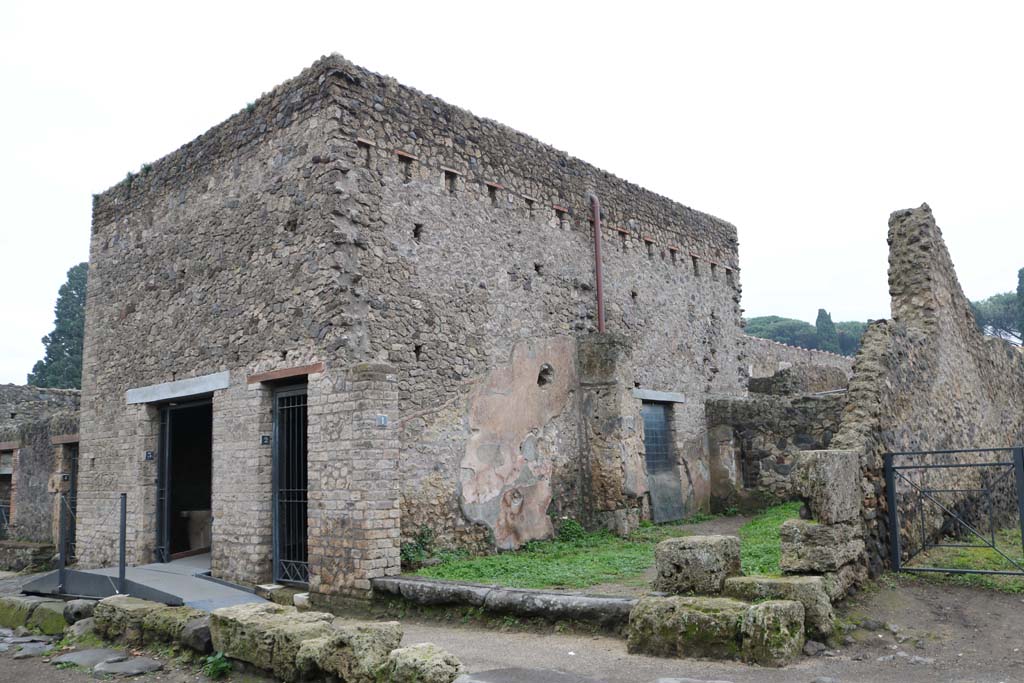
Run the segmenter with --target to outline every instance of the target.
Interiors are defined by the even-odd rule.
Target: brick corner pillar
[[[632,349],[627,339],[618,334],[606,333],[589,335],[578,339],[578,374],[580,385],[580,404],[584,438],[583,446],[589,465],[589,514],[596,525],[625,536],[639,525],[647,483],[640,401],[633,397]]]
[[[327,607],[340,606],[350,599],[368,599],[371,595],[371,579],[400,573],[400,532],[398,402],[397,374],[389,364],[361,363],[348,368],[343,377],[325,378],[319,399],[310,405],[310,427],[311,441],[309,451],[309,550],[310,594],[313,604]]]

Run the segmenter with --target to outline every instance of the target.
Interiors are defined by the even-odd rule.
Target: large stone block
[[[28,628],[36,630],[47,635],[61,635],[67,626],[64,614],[65,603],[60,600],[51,600],[39,603],[33,611],[27,624]]]
[[[274,675],[287,682],[331,676],[353,683],[376,683],[377,675],[387,660],[388,653],[399,646],[402,636],[402,629],[396,622],[364,623],[337,619],[330,614],[317,612],[299,612],[293,607],[286,607],[275,604],[249,604],[215,610],[211,616],[210,625],[213,648],[229,657],[247,662]]]
[[[825,580],[819,576],[797,576],[777,577],[745,576],[728,578],[725,582],[723,593],[728,596],[752,603],[767,600],[789,600],[801,603],[804,609],[804,622],[808,633],[815,638],[824,639],[832,634],[835,617]]]
[[[860,459],[859,453],[851,450],[823,450],[800,453],[798,472],[800,494],[808,500],[812,516],[822,524],[852,523],[860,519],[862,501]]]
[[[628,652],[671,657],[737,658],[740,654],[741,626],[749,605],[729,598],[705,597],[645,597],[639,601],[630,616],[627,645]]]
[[[740,574],[740,546],[738,537],[711,535],[668,539],[659,543],[655,550],[656,577],[653,583],[655,590],[678,594],[719,594],[726,578]]]
[[[99,601],[94,609],[94,617],[96,621],[96,629],[100,636],[110,640],[122,640],[128,643],[143,643],[143,625],[145,617],[153,611],[166,609],[166,605],[123,595],[115,595]]]
[[[180,607],[164,607],[148,612],[142,619],[143,638],[145,642],[182,642],[183,634],[189,623],[195,620],[205,618],[205,613],[189,607],[182,606]]]
[[[787,600],[771,600],[752,605],[746,612],[741,625],[742,639],[742,656],[747,661],[770,666],[783,666],[794,660],[800,653],[805,641],[804,607],[800,602]]]
[[[868,568],[860,562],[846,565],[834,572],[827,572],[822,576],[825,589],[830,599],[833,604],[845,598],[850,588],[864,583],[868,578]]]
[[[27,624],[32,613],[40,603],[45,602],[42,598],[27,596],[2,596],[0,600],[0,626],[13,629]]]
[[[452,683],[460,674],[463,669],[461,662],[451,654],[430,643],[422,643],[392,651],[381,674],[381,679],[393,683]]]
[[[819,573],[835,571],[847,564],[860,560],[864,553],[865,548],[859,524],[821,524],[804,520],[787,520],[780,528],[781,551],[780,566],[784,573]]]

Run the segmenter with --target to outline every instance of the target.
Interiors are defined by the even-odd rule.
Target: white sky
[[[1013,289],[1024,260],[1024,90],[1022,86],[1024,6],[1012,3],[644,2],[324,2],[125,2],[4,2],[0,3],[0,274],[0,382],[21,382],[43,351],[40,338],[51,330],[56,293],[71,265],[87,258],[92,195],[192,139],[330,51],[476,113],[499,120],[622,177],[738,225],[746,316],[776,314],[813,321],[819,306],[830,310],[835,320],[888,317],[886,225],[890,211],[929,202],[942,228],[968,297],[975,299]]]

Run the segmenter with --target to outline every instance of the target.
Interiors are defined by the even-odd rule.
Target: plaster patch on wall
[[[460,467],[460,503],[466,518],[492,529],[496,548],[512,550],[526,541],[550,537],[554,531],[547,512],[551,500],[552,448],[557,440],[557,431],[551,423],[568,407],[571,392],[576,383],[575,342],[570,336],[520,341],[515,345],[510,362],[491,369],[470,397],[468,417],[471,434]]]

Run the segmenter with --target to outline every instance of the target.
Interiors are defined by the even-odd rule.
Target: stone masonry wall
[[[832,446],[862,451],[864,519],[872,571],[877,571],[888,562],[889,533],[882,475],[883,453],[894,451],[1016,446],[1024,441],[1024,356],[1003,341],[983,336],[977,329],[969,304],[961,289],[949,255],[929,206],[894,212],[889,221],[889,278],[893,318],[870,325],[856,360],[849,391],[849,407]],[[951,488],[955,485],[978,486],[978,470],[932,470],[917,481],[935,488]],[[927,533],[934,537],[943,526],[942,514],[926,516]],[[917,497],[901,500],[905,523],[917,521],[912,512]],[[951,461],[970,461],[972,456],[948,456]]]
[[[357,162],[342,182],[352,210],[372,217],[373,230],[356,229],[352,239],[367,241],[365,285],[370,356],[393,363],[399,375],[403,490],[403,533],[407,538],[425,523],[436,529],[442,543],[487,548],[490,536],[503,536],[493,524],[463,512],[477,503],[464,473],[478,470],[471,432],[507,430],[511,425],[491,424],[478,405],[481,383],[497,391],[502,380],[510,388],[528,377],[533,384],[544,364],[553,368],[552,390],[563,391],[575,360],[561,351],[573,338],[596,330],[591,230],[587,194],[595,191],[602,201],[607,327],[631,343],[633,381],[643,388],[684,393],[688,402],[674,406],[676,445],[680,464],[695,462],[694,479],[708,480],[703,398],[709,395],[741,395],[745,378],[739,324],[739,287],[735,230],[730,224],[661,198],[499,124],[482,119],[337,58],[330,58],[331,92],[340,122],[331,141],[331,153]],[[534,423],[522,422],[507,435],[541,458],[520,487],[500,487],[509,505],[527,504],[512,536],[524,539],[550,534],[549,521],[533,512],[550,491],[554,514],[578,514],[581,500],[578,411],[551,407]],[[522,473],[519,454],[506,450],[498,455],[497,470]],[[708,494],[687,482],[684,497],[705,508]],[[522,351],[524,340],[536,340],[536,351]],[[486,421],[473,427],[464,418],[471,414]],[[509,373],[496,384],[494,372]],[[533,481],[546,481],[542,492]]]
[[[797,497],[798,483],[794,476],[795,466],[802,452],[827,450],[839,428],[846,402],[845,393],[826,395],[785,397],[752,394],[749,399],[709,399],[706,407],[712,466],[712,510],[719,511],[732,507],[756,509]]]
[[[78,411],[80,399],[80,391],[72,389],[53,389],[24,385],[2,384],[0,388],[0,430],[39,420],[57,412]]]
[[[97,540],[80,553],[85,564],[110,561],[117,519],[109,514],[120,491],[129,492],[129,561],[150,562],[154,544],[156,462],[142,456],[158,447],[159,411],[151,405],[125,405],[125,390],[227,370],[231,386],[214,392],[214,574],[251,583],[266,578],[270,529],[269,448],[258,444],[267,427],[267,386],[247,384],[251,374],[323,362],[324,372],[309,376],[309,470],[322,488],[310,504],[310,551],[321,558],[313,592],[357,593],[398,565],[389,498],[358,500],[345,486],[365,486],[352,472],[397,447],[402,530],[406,537],[428,524],[445,544],[484,549],[550,534],[548,513],[580,515],[585,505],[576,341],[596,329],[591,229],[587,221],[587,193],[596,192],[603,202],[607,325],[630,342],[634,385],[686,395],[674,408],[676,453],[696,471],[683,494],[698,507],[706,507],[708,472],[703,398],[743,395],[746,376],[740,333],[738,269],[734,226],[638,188],[497,123],[481,119],[333,56],[324,59],[222,124],[95,198],[83,381],[80,518]],[[391,366],[397,391],[353,400],[350,374],[365,364]],[[344,426],[379,401],[391,419],[386,436]],[[344,452],[353,469],[320,470],[314,458]],[[364,501],[382,515],[350,514]],[[533,414],[513,414],[544,396]]]
[[[853,373],[853,358],[825,351],[805,349],[784,344],[770,340],[744,335],[743,340],[745,344],[749,376],[753,378],[770,377],[780,370],[796,365],[814,365],[838,368],[845,372],[848,377]]]

